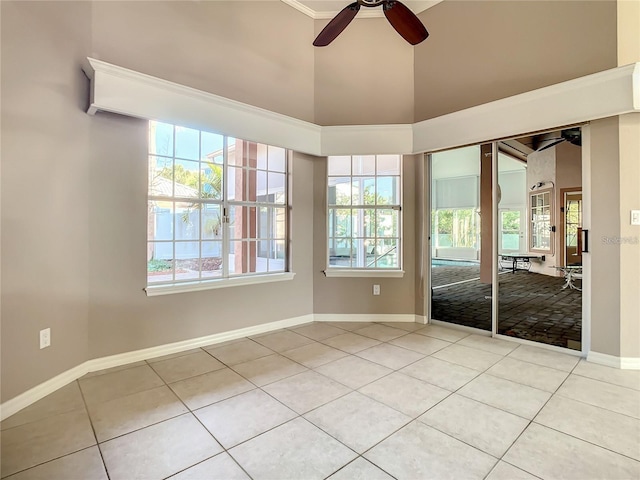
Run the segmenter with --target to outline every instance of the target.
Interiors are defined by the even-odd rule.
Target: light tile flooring
[[[640,372],[610,369],[563,354],[432,325],[354,323],[310,324],[89,374],[2,422],[1,475],[12,479],[117,480],[150,479],[352,479],[556,479],[640,479]]]

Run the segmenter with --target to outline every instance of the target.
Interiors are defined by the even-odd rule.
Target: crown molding
[[[508,138],[552,128],[578,124],[594,120],[640,111],[640,62],[589,75],[491,102],[413,124],[414,152],[422,152],[443,150],[458,146],[476,144],[483,142]]]
[[[409,154],[435,151],[511,137],[537,131],[640,111],[640,62],[608,70],[412,124],[376,125],[321,126],[264,109],[97,60],[88,58],[83,70],[91,80],[89,115],[102,111],[205,129],[247,140],[274,145],[317,156],[352,154],[394,153]]]
[[[316,11],[305,5],[296,0],[280,0],[284,3],[290,6],[304,14],[313,19],[317,19],[321,18]]]
[[[334,18],[334,16],[338,14],[340,10],[334,11],[317,11],[305,5],[297,0],[281,0],[281,1],[297,10],[315,20],[328,20]],[[372,18],[380,18],[385,17],[381,8],[369,8],[367,9],[361,9],[358,13],[357,19]],[[348,5],[346,0],[344,6]]]
[[[317,11],[297,0],[281,0],[281,1],[309,17],[315,20],[331,19],[339,13],[340,9],[333,11]],[[383,18],[384,14],[382,8],[364,8],[359,11],[357,19],[370,18]],[[411,9],[416,14],[420,13],[430,8],[444,0],[432,0],[421,2],[424,6],[416,10]],[[349,4],[350,0],[345,0],[343,8]],[[410,2],[403,2],[405,3],[409,3],[409,8],[411,8]]]

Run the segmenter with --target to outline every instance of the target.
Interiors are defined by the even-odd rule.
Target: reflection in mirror
[[[431,306],[432,319],[491,331],[491,265],[486,263],[481,254],[483,242],[487,242],[486,247],[491,253],[491,240],[482,236],[481,213],[485,202],[491,198],[490,189],[488,196],[482,194],[482,175],[490,175],[491,157],[487,156],[488,165],[482,161],[483,148],[490,147],[477,145],[431,154],[431,239],[431,283],[432,287]],[[490,216],[491,209],[489,204],[486,209]],[[482,275],[482,269],[488,271],[488,275]]]
[[[498,205],[499,293],[497,333],[537,342],[579,350],[581,346],[582,306],[582,261],[579,243],[582,213],[582,165],[580,128],[572,128],[499,142],[499,183],[502,194]]]

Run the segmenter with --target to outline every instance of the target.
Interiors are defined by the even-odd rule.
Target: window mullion
[[[373,268],[377,268],[378,243],[378,217],[379,219],[378,210],[378,156],[376,155],[374,159],[374,197],[373,202],[375,210],[375,227],[373,233],[373,242],[374,246],[373,250],[374,256],[373,264]]]
[[[223,136],[223,158],[222,191],[222,212],[223,216],[222,227],[222,256],[223,278],[229,278],[229,219],[230,215],[228,199],[228,188],[227,184],[228,180],[228,136]]]
[[[176,175],[175,177],[176,163],[175,157],[176,147],[176,127],[174,126],[172,130],[173,139],[172,142],[173,146],[172,159],[172,168],[173,172],[172,179],[172,186],[171,190],[172,194],[172,241],[172,255],[173,259],[172,280],[174,283],[176,280],[177,263],[176,254],[176,212],[175,191]]]
[[[203,190],[202,179],[202,132],[198,130],[198,187],[199,185],[198,197],[199,201],[198,216],[198,279],[202,280],[203,257],[202,256],[202,232],[203,228],[202,221],[205,205],[202,195]]]

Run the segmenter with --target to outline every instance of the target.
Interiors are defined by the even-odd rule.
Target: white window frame
[[[349,159],[350,165],[350,174],[330,175],[328,170],[329,156],[327,160],[326,190],[326,203],[325,207],[326,217],[326,267],[324,272],[327,277],[383,277],[400,278],[404,276],[403,263],[403,155],[397,155],[399,160],[399,175],[392,175],[381,173],[358,175],[353,173],[353,157],[363,157],[359,155],[340,155],[341,159]],[[393,268],[381,268],[373,266],[347,267],[334,266],[330,264],[331,254],[331,229],[330,222],[332,209],[373,210],[391,209],[398,211],[397,237],[377,237],[377,231],[371,239],[397,238],[396,253],[398,261],[398,266]],[[329,182],[332,177],[350,178],[350,183],[353,184],[355,178],[376,178],[375,198],[377,199],[377,177],[398,176],[398,189],[399,203],[387,205],[339,205],[330,203],[329,188]],[[353,236],[353,230],[350,237],[343,237],[353,239],[362,237]],[[377,165],[378,155],[369,155],[374,157]]]
[[[149,283],[149,275],[145,290],[148,296],[160,295],[281,281],[293,279],[295,274],[290,271],[289,251],[290,247],[290,173],[291,151],[284,148],[284,203],[244,200],[230,199],[227,183],[230,179],[229,136],[218,134],[222,139],[222,177],[221,194],[219,199],[210,199],[202,198],[199,193],[197,198],[178,196],[172,186],[171,195],[153,193],[149,186],[147,194],[148,203],[160,201],[190,203],[198,213],[199,222],[198,237],[187,241],[198,244],[198,262],[203,258],[203,242],[221,242],[221,250],[222,263],[219,276],[203,278],[200,270],[197,278],[176,279],[176,244],[183,242],[176,239],[175,225],[172,224],[172,238],[159,241],[147,234],[147,257],[149,261],[149,250],[157,243],[171,244],[173,267],[170,280]],[[284,238],[261,238],[256,226],[255,235],[245,240],[252,241],[257,252],[260,247],[260,241],[279,242],[284,248],[283,268],[264,272],[230,272],[230,243],[234,239],[231,232],[230,215],[233,207],[248,207],[255,208],[257,218],[261,213],[261,207],[272,208],[274,215],[277,209],[284,211]],[[219,238],[204,238],[202,230],[202,214],[205,205],[219,206],[221,222]],[[180,125],[173,125],[173,151],[166,153],[155,152],[150,137],[148,152],[149,163],[153,157],[169,160],[175,173],[177,162],[188,160],[176,156],[176,128]],[[268,165],[263,168],[241,165],[244,174],[251,172],[264,172],[265,186],[270,173],[282,174],[268,169]],[[201,171],[204,162],[201,141],[202,133],[213,133],[198,129],[199,154],[197,162]],[[146,220],[149,226],[154,219],[150,209]],[[268,215],[268,225],[272,224],[271,215]],[[235,138],[236,145],[244,140]],[[177,215],[173,210],[173,223]],[[202,189],[200,178],[198,192]],[[268,149],[274,147],[264,145]],[[243,184],[243,188],[250,188]],[[152,129],[150,121],[150,134]]]
[[[554,191],[551,187],[546,189],[535,190],[529,193],[529,211],[528,215],[529,225],[529,251],[550,254],[554,254]],[[545,238],[548,242],[548,247],[542,247],[536,244],[536,233],[543,232],[542,238]],[[540,205],[534,200],[539,197],[544,198],[546,195],[549,203]],[[540,213],[546,208],[548,211],[548,218],[541,218]]]

